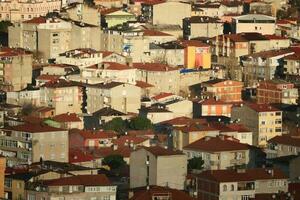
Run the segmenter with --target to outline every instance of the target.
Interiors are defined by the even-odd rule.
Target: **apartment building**
[[[125,83],[115,82],[104,82],[99,84],[87,85],[87,113],[93,113],[105,107],[110,107],[121,112],[126,113],[130,112],[137,113],[141,106],[141,89],[137,86]]]
[[[178,69],[174,67],[165,64],[155,63],[133,63],[133,67],[137,69],[136,73],[137,73],[136,79],[145,82],[154,86],[154,87],[149,89],[149,94],[150,96],[164,92],[172,93],[176,95],[180,94],[179,93],[179,85],[180,73]]]
[[[47,0],[31,1],[29,2],[25,0],[19,1],[10,1],[6,0],[0,2],[1,13],[0,16],[0,21],[10,21],[15,22],[20,21],[29,20],[35,17],[44,16],[49,12],[58,11],[61,9],[61,1],[57,0],[45,1]]]
[[[201,95],[205,96],[226,102],[232,102],[230,103],[236,102],[240,102],[242,101],[241,96],[241,92],[243,87],[243,83],[238,81],[229,80],[221,79],[211,79],[211,80],[204,82],[200,83],[203,89],[203,91]]]
[[[276,136],[282,135],[282,111],[268,104],[264,104],[246,103],[248,104],[237,106],[232,108],[232,115],[231,113],[232,120],[236,120],[240,121],[240,123],[245,125],[249,129],[253,132],[253,145],[259,146],[266,147],[268,140]]]
[[[231,110],[232,104],[220,100],[216,100],[212,98],[204,100],[194,103],[194,107],[200,107],[197,109],[198,108],[194,108],[194,111],[198,110],[199,110],[199,115],[204,116],[223,116],[230,117],[231,115]],[[194,112],[194,115],[198,115],[197,111],[196,113]]]
[[[64,162],[68,162],[68,131],[62,129],[46,126],[48,125],[31,124],[24,124],[2,129],[3,134],[1,137],[1,151],[3,156],[4,154],[7,158],[7,165],[11,167],[20,164],[26,164],[40,161],[40,157],[46,160],[50,160]]]
[[[294,155],[298,155],[300,151],[300,138],[299,136],[287,135],[289,134],[285,135],[277,136],[273,138],[271,138],[268,142],[267,151],[266,151],[268,159],[269,158],[274,158],[278,157]]]
[[[231,169],[239,167],[247,167],[250,161],[250,154],[249,145],[240,143],[238,140],[228,136],[221,136],[211,137],[207,136],[188,145],[183,148],[183,152],[187,155],[189,159],[196,157],[201,157],[204,161],[204,166],[203,164],[204,169],[210,170],[227,169]]]
[[[275,72],[277,68],[280,64],[280,59],[286,56],[292,55],[295,53],[293,49],[287,48],[289,49],[273,50],[263,51],[245,56],[245,58],[242,62],[244,67],[243,74],[244,79],[245,81],[245,85],[250,86],[254,86],[254,87],[258,84],[259,80],[269,80],[274,79],[275,75]]]
[[[64,177],[45,181],[45,185],[46,185],[49,193],[50,199],[90,199],[103,199],[116,200],[116,196],[117,186],[113,185],[106,175],[102,174],[95,174],[93,175],[76,175],[68,177]]]
[[[210,38],[223,34],[223,24],[218,18],[214,18],[206,16],[191,16],[193,17],[185,18],[183,20],[183,35],[184,39],[190,39],[200,37]]]
[[[187,17],[191,17],[191,4],[187,2],[173,1],[172,2],[166,1],[153,1],[155,2],[150,1],[146,1],[141,4],[142,6],[142,19],[151,23],[154,25],[161,24],[171,24],[178,25],[182,26],[182,20]],[[172,12],[164,12],[167,10],[172,10]]]
[[[64,10],[68,17],[72,20],[89,24],[100,27],[101,23],[101,16],[99,11],[97,8],[82,2],[76,2],[64,8]]]
[[[78,67],[82,70],[84,68],[101,63],[102,61],[102,54],[101,52],[94,49],[88,48],[77,48],[79,49],[74,49],[66,51],[58,55],[60,56],[56,57],[55,62],[58,64],[73,65]]]
[[[35,89],[24,89],[20,91],[11,92],[7,92],[6,97],[6,103],[10,104],[17,105],[21,106],[30,104],[35,106],[37,107],[41,106],[41,101],[40,90],[37,88],[33,88]]]
[[[101,18],[101,27],[104,28],[108,28],[121,24],[125,23],[129,21],[134,21],[136,20],[136,16],[135,15],[124,10],[121,9],[123,8],[105,8],[100,10]]]
[[[178,127],[173,127],[173,129],[171,133],[172,134],[173,146],[176,149],[181,150],[186,146],[187,146],[192,143],[203,138],[207,136],[215,136],[219,134],[219,130],[206,124],[193,123],[191,124],[186,124],[182,126]]]
[[[174,36],[160,31],[149,29],[144,29],[133,26],[129,24],[123,24],[125,25],[120,25],[104,30],[101,36],[101,49],[103,50],[110,51],[122,54],[125,56],[130,56],[133,62],[142,62],[146,58],[147,58],[150,52],[149,47],[150,49],[150,43],[162,43],[172,41],[178,39]]]
[[[74,129],[83,129],[84,125],[84,123],[82,117],[80,117],[75,113],[63,113],[61,114],[53,116],[51,119],[47,119],[43,122],[46,124],[50,126],[65,129],[69,129],[67,130]]]
[[[37,17],[32,19],[21,22],[16,23],[8,28],[9,34],[9,46],[25,48],[30,50],[36,53],[39,58],[47,59],[52,58],[56,58],[60,54],[66,51],[77,48],[91,48],[100,49],[100,28],[94,25],[89,24],[77,21],[73,21],[56,18]]]
[[[196,190],[198,198],[207,199],[217,199],[215,200],[230,199],[228,198],[243,200],[248,199],[255,198],[261,194],[270,194],[270,195],[280,192],[278,191],[288,192],[288,185],[287,178],[282,171],[277,169],[257,168],[258,169],[232,170],[208,170],[196,175],[195,180],[198,185],[198,189]]]
[[[83,105],[83,88],[80,83],[78,83],[63,79],[59,79],[52,82],[49,82],[44,85],[40,88],[41,101],[41,105],[44,106],[54,108],[54,113],[57,115],[62,114],[67,112],[72,113],[78,113],[76,114],[82,113]]]
[[[0,159],[0,198],[4,198],[5,197],[4,194],[4,187],[5,173],[6,165],[6,161],[5,157],[1,156]]]
[[[248,15],[243,15],[235,17],[233,17],[233,33],[253,32],[257,32],[263,34],[275,34],[275,28],[276,18],[270,16],[258,14],[246,14]]]
[[[296,54],[292,54],[294,55],[290,55],[283,57],[284,63],[284,70],[285,74],[292,75],[299,75],[300,73],[300,56]]]
[[[0,49],[0,86],[1,90],[8,91],[18,91],[23,89],[27,87],[27,84],[31,83],[32,77],[32,67],[33,57],[32,53],[24,49],[17,48],[13,48],[3,47],[1,48]]]
[[[182,152],[166,149],[162,147],[156,146],[150,147],[144,147],[139,149],[135,151],[130,154],[130,188],[144,187],[148,185],[167,186],[171,188],[176,189],[182,190],[184,187],[184,183],[186,178],[187,172],[187,157]]]
[[[280,80],[276,80],[272,80],[259,82],[259,84],[257,88],[257,103],[260,104],[280,103],[285,104],[297,104],[298,98],[298,89],[296,88],[295,87],[293,83],[290,83],[286,81]]]

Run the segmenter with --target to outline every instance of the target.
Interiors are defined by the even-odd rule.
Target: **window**
[[[234,191],[234,185],[232,183],[231,187],[231,191]]]
[[[223,185],[223,191],[227,191],[227,185]]]

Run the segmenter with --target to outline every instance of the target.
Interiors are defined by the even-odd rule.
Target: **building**
[[[130,112],[137,113],[141,106],[141,89],[137,86],[125,83],[115,82],[104,82],[99,84],[87,85],[87,113],[93,113],[105,107],[110,107],[121,112],[126,113]]]
[[[69,131],[69,134],[70,148],[79,149],[83,147],[95,148],[102,147],[100,148],[107,147],[111,147],[113,143],[111,142],[115,139],[117,139],[117,134],[113,131],[97,131],[85,130],[73,129]]]
[[[203,96],[207,96],[211,98],[216,98],[216,100],[220,100],[226,102],[232,102],[230,103],[236,102],[240,102],[242,101],[241,96],[241,92],[243,88],[243,83],[238,81],[229,80],[221,79],[213,79],[208,81],[200,83],[203,89],[204,89],[202,94]]]
[[[280,103],[285,104],[297,104],[298,96],[298,89],[296,88],[295,87],[293,83],[291,83],[281,80],[270,80],[268,81],[263,81],[259,82],[259,84],[257,88],[257,103],[260,104]]]
[[[83,121],[81,117],[80,117],[75,113],[63,113],[61,114],[53,116],[51,119],[47,119],[43,122],[50,126],[65,129],[83,129]]]
[[[102,56],[101,52],[94,49],[88,48],[77,48],[79,49],[74,49],[61,53],[55,60],[56,63],[59,64],[73,65],[79,67],[79,69],[81,69],[94,65],[98,64],[102,62]]]
[[[196,157],[201,157],[204,162],[203,168],[209,170],[228,169],[232,169],[240,167],[247,167],[250,161],[250,154],[249,145],[241,143],[237,140],[231,137],[226,136],[222,136],[212,137],[207,136],[188,145],[183,148],[184,153],[187,154],[189,160],[190,159]]]
[[[101,16],[99,10],[95,7],[89,5],[85,3],[81,2],[82,3],[74,3],[71,5],[64,8],[65,11],[68,17],[73,20],[94,25],[100,27],[101,23]]]
[[[40,88],[41,96],[41,105],[43,106],[50,107],[55,109],[54,111],[55,115],[57,115],[62,114],[67,112],[71,113],[75,113],[77,114],[82,113],[83,105],[83,89],[80,83],[78,83],[63,79],[59,79],[55,81],[47,83]]]
[[[122,24],[129,21],[135,21],[136,19],[135,15],[125,11],[120,8],[111,8],[109,9],[104,9],[100,10],[101,18],[101,27],[104,28],[109,28],[117,25]]]
[[[263,34],[275,34],[275,26],[276,18],[270,16],[257,14],[247,14],[249,15],[244,15],[235,17],[234,16],[232,21],[233,25],[233,33],[253,32],[257,32]]]
[[[267,157],[269,158],[273,158],[287,156],[294,155],[298,155],[300,151],[300,138],[299,136],[287,135],[289,134],[285,135],[277,136],[268,140]]]
[[[285,74],[292,75],[299,75],[300,73],[300,56],[296,54],[292,54],[294,55],[290,55],[283,58],[284,60],[284,70]]]
[[[4,194],[4,187],[5,173],[6,165],[6,161],[5,157],[1,156],[0,159],[0,198],[4,198],[5,197]]]
[[[150,186],[148,190],[147,187],[136,188],[129,192],[129,200],[137,200],[152,199],[156,199],[175,200],[183,200],[181,199],[188,200],[192,200],[193,198],[183,191],[169,188],[169,187],[154,186]]]
[[[226,198],[241,199],[241,200],[245,199],[254,198],[260,194],[264,193],[272,194],[280,192],[278,191],[288,192],[288,187],[287,178],[282,171],[277,169],[257,168],[258,169],[234,170],[211,170],[205,171],[196,176],[195,178],[198,185],[197,193],[197,197],[203,199],[213,199],[220,200]]]
[[[282,111],[268,104],[262,104],[248,103],[240,106],[236,106],[232,108],[232,115],[231,113],[232,120],[236,120],[240,121],[240,123],[245,125],[249,129],[253,132],[253,145],[259,146],[266,147],[268,140],[276,136],[280,136],[282,133]]]
[[[191,16],[193,17],[185,18],[183,20],[183,35],[184,39],[188,39],[187,40],[199,37],[211,38],[219,35],[223,34],[223,24],[218,18],[214,18],[206,16]]]
[[[144,187],[148,185],[167,186],[171,188],[176,189],[183,190],[184,186],[184,182],[186,178],[187,172],[187,158],[182,152],[174,151],[157,146],[150,147],[144,147],[135,151],[131,153],[130,158],[130,188]]]
[[[230,117],[231,115],[231,110],[232,104],[220,100],[216,100],[212,98],[208,99],[194,103],[194,107],[200,107],[198,108],[194,108],[194,112],[195,111],[199,110],[199,115],[202,116],[223,116]],[[198,116],[198,113],[193,112],[195,113],[193,114]]]
[[[46,185],[51,199],[57,198],[70,199],[105,199],[116,200],[116,196],[117,186],[113,185],[109,179],[103,174],[99,174],[95,175],[78,175],[67,177],[45,181],[45,185]]]
[[[137,74],[136,78],[137,80],[145,82],[154,86],[154,87],[149,89],[150,91],[149,95],[151,96],[163,92],[169,92],[174,94],[177,95],[179,94],[179,85],[180,73],[178,69],[174,67],[165,64],[155,63],[133,63],[133,67],[137,69]]]
[[[61,1],[57,0],[45,1],[36,1],[28,2],[24,0],[22,1],[2,1],[0,4],[1,10],[0,21],[10,21],[14,22],[19,21],[29,20],[35,17],[44,16],[49,12],[58,11],[61,9]]]
[[[242,62],[243,67],[244,65],[243,76],[245,81],[245,85],[255,87],[258,83],[259,81],[266,80],[270,80],[275,78],[275,73],[277,68],[280,64],[282,58],[287,56],[292,55],[295,53],[293,49],[289,48],[285,49],[264,51],[263,51],[255,53],[245,56],[245,58]]]
[[[33,57],[32,53],[24,49],[16,48],[11,48],[3,47],[1,48],[0,49],[0,72],[1,70],[0,82],[1,90],[8,91],[18,91],[23,89],[27,87],[27,84],[30,84],[32,80],[32,69]]]
[[[85,23],[77,21],[72,21],[64,19],[58,18],[54,18],[39,17],[19,23],[16,23],[8,28],[9,34],[9,46],[25,48],[30,50],[34,52],[38,57],[46,60],[52,58],[56,58],[60,54],[72,49],[81,48],[91,48],[100,49],[100,27]]]
[[[173,143],[173,147],[176,149],[181,150],[186,146],[190,144],[207,136],[215,136],[219,134],[219,130],[206,124],[205,124],[198,122],[190,124],[188,123],[182,126],[177,127],[173,127],[171,134],[172,136]]]
[[[175,1],[171,2],[167,1],[146,1],[142,3],[142,19],[151,23],[154,25],[161,24],[171,24],[178,25],[182,26],[182,20],[187,17],[191,17],[191,4],[186,2]],[[166,12],[164,11],[169,10],[173,12]]]

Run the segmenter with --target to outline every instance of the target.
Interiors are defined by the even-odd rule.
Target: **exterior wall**
[[[255,198],[255,190],[251,188],[243,189],[238,188],[238,182],[228,182],[224,183],[220,183],[219,192],[219,199],[227,198],[231,199],[230,198],[234,199],[243,200],[243,197],[249,195],[247,196]],[[254,185],[254,182],[251,182],[249,180],[248,184],[252,184],[251,183]]]
[[[252,32],[257,32],[263,34],[271,34],[271,35],[275,34],[275,23],[235,23],[235,33]]]
[[[138,109],[140,109],[141,103],[140,99],[141,97],[141,90],[139,87],[127,84],[123,84],[123,85],[108,89],[104,89],[93,87],[89,87],[87,93],[87,109],[89,113],[93,113],[105,107],[109,106],[114,109],[124,113],[131,112],[138,113]]]
[[[177,155],[175,156],[161,156],[157,157],[157,180],[156,185],[164,186],[168,186],[168,187],[180,190],[184,190],[184,184],[186,179],[187,171],[187,157],[184,155]],[[171,171],[172,175],[170,173]]]
[[[124,43],[123,39],[124,40],[123,36],[119,34],[112,34],[107,32],[103,32],[101,35],[101,39],[100,46],[101,44],[101,49],[106,51],[110,51],[121,54],[123,51]]]
[[[7,97],[6,102],[9,104],[18,105],[22,106],[23,105],[30,104],[35,106],[38,107],[41,105],[40,102],[40,90],[31,90],[33,91],[26,90],[22,90],[24,91],[16,92],[7,92]]]
[[[209,48],[205,47],[204,48],[200,47],[196,47],[190,46],[185,49],[186,58],[185,63],[186,67],[191,69],[201,67],[204,69],[210,69],[211,67],[211,54]]]
[[[148,83],[152,85],[154,85],[154,87],[150,88],[149,93],[150,97],[151,96],[158,94],[162,92],[169,92],[178,95],[179,93],[180,74],[178,70],[166,71],[153,71],[137,70],[137,80],[143,81]]]
[[[232,105],[231,104],[227,104],[219,105],[221,104],[217,104],[215,105],[202,105],[201,108],[202,113],[200,114],[203,116],[225,116],[230,117],[231,115],[231,109]]]
[[[97,9],[87,6],[89,5],[83,4],[79,4],[69,9],[67,9],[67,13],[70,18],[71,19],[75,21],[80,21],[85,23],[90,24],[97,26],[100,26],[100,14]]]
[[[191,38],[202,37],[206,37],[210,38],[223,34],[223,24],[221,23],[191,23],[190,26],[190,33],[189,37]]]
[[[249,163],[250,158],[249,155],[249,150],[243,150],[227,152],[228,151],[218,152],[207,152],[199,150],[194,150],[184,149],[184,151],[187,155],[189,159],[193,158],[194,157],[200,157],[203,159],[204,163],[203,167],[207,170],[217,170],[230,169],[235,167],[236,166],[247,166]]]
[[[4,194],[4,181],[5,175],[6,161],[5,157],[0,157],[0,198],[4,198],[5,197]]]
[[[186,18],[191,16],[191,5],[187,3],[177,2],[164,2],[166,3],[162,3],[154,5],[153,6],[153,10],[152,23],[155,24],[173,24],[182,26],[182,19]],[[169,10],[173,12],[166,12],[166,10]]]
[[[192,118],[193,112],[193,103],[191,101],[187,100],[183,100],[172,104],[170,104],[166,106],[169,111],[173,112],[174,116],[175,117],[179,117],[183,116],[190,117]]]
[[[105,15],[106,16],[102,16],[105,18],[105,22],[106,22],[108,28],[121,24],[122,24],[128,21],[134,21],[135,19],[135,15],[128,13],[127,13],[123,11],[117,11],[117,12]]]
[[[68,132],[66,131],[56,131],[58,132],[34,133],[32,135],[33,146],[32,153],[32,161],[35,162],[39,162],[41,157],[45,160],[50,160],[62,162],[68,162],[69,158],[69,145]]]
[[[299,75],[300,73],[300,60],[293,60],[285,59],[285,63],[286,62],[284,66],[284,69],[287,71],[285,72],[286,74],[295,75],[293,74]]]
[[[45,87],[41,88],[41,104],[48,107],[52,107],[55,108],[55,114],[57,115],[62,114],[67,112],[72,113],[82,113],[82,101],[83,103],[82,96],[82,88],[76,86],[73,86],[69,87],[51,88],[47,88]]]
[[[146,117],[153,123],[155,124],[158,123],[169,120],[174,118],[174,114],[171,112],[149,112]]]
[[[48,13],[57,10],[58,12],[61,8],[61,1],[56,0],[48,1],[44,0],[33,2],[28,2],[24,0],[20,1],[12,0],[14,1],[2,1],[0,4],[1,10],[0,21],[4,20],[8,20],[13,22],[18,21],[22,21],[31,19],[35,17],[44,16]]]
[[[272,180],[256,180],[255,185],[255,191],[257,194],[262,193],[277,193],[279,191],[287,192],[288,190],[288,184],[286,179],[276,179]]]
[[[7,60],[4,60],[0,61],[0,80],[3,84],[2,83],[1,89],[5,91],[18,91],[23,89],[27,87],[27,84],[31,83],[32,79],[32,63],[33,61],[32,54],[25,54],[23,55],[14,56],[10,57],[7,57]],[[1,53],[0,56],[1,58]]]
[[[96,50],[100,50],[101,32],[101,31],[100,27],[89,26],[81,27],[83,26],[72,25],[72,29],[70,43],[70,49],[67,50],[81,48],[91,48]]]
[[[130,160],[130,188],[142,187],[147,185],[147,166],[149,169],[149,185],[168,186],[177,189],[182,190],[184,187],[184,183],[185,177],[187,173],[187,159],[185,155],[161,156],[156,157],[152,154],[144,149],[139,150],[131,153]],[[147,156],[149,156],[149,166],[146,162],[147,160]]]
[[[168,65],[175,66],[183,66],[185,61],[184,50],[182,49],[150,49],[150,56],[144,59],[145,62],[156,62],[165,61]]]

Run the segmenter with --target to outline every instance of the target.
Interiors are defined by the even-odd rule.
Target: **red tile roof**
[[[253,103],[249,103],[245,105],[249,106],[248,107],[257,112],[276,112],[281,111],[277,108],[276,108],[269,104],[259,104]]]
[[[144,31],[143,29],[143,36],[173,36],[171,35],[170,34],[159,31],[149,29],[145,29]]]
[[[4,47],[0,47],[0,58],[3,57],[11,57],[23,55],[27,55],[32,54],[31,52],[21,48],[14,48]]]
[[[125,70],[132,69],[134,68],[130,67],[127,65],[122,64],[114,62],[103,62],[103,63],[105,67],[105,69],[112,70]]]
[[[60,76],[58,75],[53,75],[43,74],[39,76],[35,79],[38,80],[53,81],[57,80],[57,78],[58,80]]]
[[[195,198],[190,197],[188,194],[183,191],[169,188],[168,187],[154,186],[150,186],[148,191],[146,187],[138,188],[133,189],[133,193],[134,193],[133,197],[130,198],[130,200],[150,200],[157,199],[154,197],[171,197],[172,200],[192,200]]]
[[[216,122],[211,122],[210,125],[211,126],[215,128],[221,132],[241,132],[239,133],[244,132],[251,132],[250,130],[246,128],[243,124],[239,124],[235,123],[227,124]]]
[[[52,118],[52,120],[59,122],[81,122],[82,120],[78,117],[76,113],[62,113],[64,114],[57,115]]]
[[[94,157],[98,158],[102,158],[106,157],[110,155],[120,155],[124,157],[125,158],[129,158],[132,151],[134,151],[134,149],[128,146],[119,146],[115,149],[112,148],[114,147],[103,147],[95,149],[92,149],[93,154],[94,152]]]
[[[117,137],[117,133],[113,131],[94,131],[96,132],[89,130],[82,130],[76,129],[72,129],[68,132],[70,132],[70,134],[79,134],[85,139],[98,139],[113,138]]]
[[[184,155],[181,151],[177,151],[168,149],[158,146],[153,146],[149,147],[143,147],[145,150],[149,152],[155,156],[167,156],[180,155]]]
[[[169,66],[169,65],[158,63],[133,63],[133,67],[141,70],[152,71],[158,71],[162,72],[178,70],[178,68]]]
[[[155,132],[151,129],[147,129],[149,130],[132,130],[127,132],[128,136],[134,137],[145,136],[154,136],[155,134]]]
[[[26,124],[15,126],[9,127],[8,129],[17,131],[22,132],[36,133],[47,132],[51,132],[66,131],[66,130],[59,128],[51,127],[46,125],[36,124],[32,124],[26,123]]]
[[[249,181],[262,180],[283,179],[287,179],[287,178],[281,170],[274,168],[272,173],[271,169],[259,168],[255,168],[257,169],[246,169],[245,171],[229,170],[208,170],[203,172],[198,175],[198,177],[209,180],[215,181],[220,183],[225,182]]]
[[[105,15],[109,14],[122,10],[122,8],[106,8],[104,9],[100,9],[100,11],[101,15]]]
[[[145,88],[154,87],[154,85],[148,83],[143,81],[136,81],[136,86],[141,88]]]
[[[219,130],[206,124],[201,124],[193,123],[186,126],[182,127],[176,127],[173,129],[180,130],[183,132],[188,133],[193,132],[210,131],[215,131]]]
[[[69,152],[69,162],[72,163],[77,163],[93,161],[94,159],[93,155],[86,151],[84,151],[77,149],[70,149]]]
[[[151,98],[155,100],[158,100],[168,97],[175,95],[173,93],[169,93],[163,92],[155,96],[151,97]]]
[[[29,20],[24,21],[23,23],[28,23],[37,24],[46,23],[46,18],[41,16],[40,17],[36,17]]]
[[[167,124],[175,126],[180,126],[194,124],[206,124],[207,122],[207,120],[203,119],[194,119],[186,117],[176,117],[178,118],[173,118],[173,119],[161,122],[159,123],[162,124]]]
[[[154,5],[163,3],[167,2],[164,0],[134,0],[140,2],[147,5]]]
[[[121,136],[121,137],[116,139],[112,141],[114,145],[123,146],[128,146],[130,143],[138,145],[150,139],[147,137],[138,137],[132,136],[126,135],[128,136]]]
[[[194,40],[180,40],[179,44],[181,44],[186,47],[192,46],[195,47],[205,47],[209,48],[210,47],[209,45],[204,43],[200,41]]]
[[[79,175],[68,177],[44,181],[44,185],[45,184],[48,186],[61,186],[74,185],[93,186],[111,186],[112,184],[110,180],[103,174],[99,174],[95,175]]]
[[[264,35],[264,37],[270,40],[288,40],[288,38],[280,36],[274,35]]]
[[[225,102],[221,100],[216,100],[213,98],[208,98],[210,99],[206,99],[199,102],[200,104],[205,105],[228,105],[232,103]]]
[[[273,143],[287,145],[298,147],[300,147],[300,136],[293,136],[286,134],[287,135],[277,136],[276,136],[268,141],[269,143]]]
[[[184,147],[184,149],[189,150],[201,151],[210,152],[216,152],[229,151],[244,150],[248,150],[249,148],[249,146],[245,144],[239,143],[238,140],[237,140],[233,138],[224,136],[210,137],[207,136],[188,145]]]

